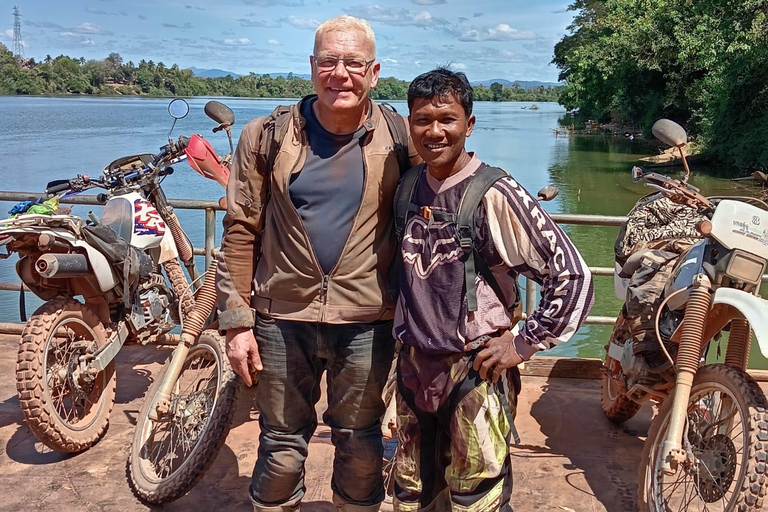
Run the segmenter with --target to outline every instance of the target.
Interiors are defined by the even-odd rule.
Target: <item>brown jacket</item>
[[[363,125],[367,132],[362,143],[364,170],[363,197],[350,234],[334,269],[326,277],[316,261],[311,243],[288,193],[290,175],[303,169],[308,147],[305,123],[298,104],[291,107],[290,118],[284,123],[282,144],[274,160],[273,171],[269,179],[269,201],[266,173],[266,141],[265,118],[258,118],[245,125],[238,142],[227,190],[227,213],[224,219],[224,231],[216,278],[219,313],[219,329],[254,326],[253,310],[281,319],[330,323],[368,322],[392,318],[396,299],[389,282],[389,270],[396,248],[392,217],[392,202],[400,174],[392,137],[379,107],[373,103],[372,115]],[[409,142],[411,160],[415,165],[417,158]]]

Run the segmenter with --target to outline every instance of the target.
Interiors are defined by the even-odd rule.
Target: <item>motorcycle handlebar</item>
[[[62,192],[70,189],[72,184],[68,183],[61,183],[63,184],[56,185],[45,189],[45,193],[48,195],[54,195],[60,192]]]
[[[189,137],[181,135],[176,142],[171,141],[166,145],[162,147],[160,151],[156,156],[153,165],[159,165],[162,160],[168,156],[172,154],[177,154],[182,152],[186,149],[189,144]]]

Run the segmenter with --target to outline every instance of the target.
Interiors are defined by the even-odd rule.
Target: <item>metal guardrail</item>
[[[205,266],[208,267],[213,258],[215,247],[216,211],[223,210],[216,201],[185,199],[167,199],[172,207],[182,209],[205,210],[205,243],[204,248],[194,248],[194,255],[205,255]],[[584,214],[550,214],[553,220],[560,224],[603,226],[619,226],[626,221],[627,216],[588,215]],[[525,279],[526,300],[523,311],[530,313],[536,309],[538,295],[535,281]],[[95,205],[104,205],[92,195],[83,195],[66,198],[60,202],[66,204]],[[0,191],[0,201],[23,201],[40,195],[35,193],[15,192]],[[584,324],[612,326],[615,322],[615,317],[589,315]],[[614,268],[609,267],[590,267],[593,276],[614,276]],[[19,291],[21,284],[17,283],[0,283],[0,291]],[[764,275],[762,282],[768,282],[768,275]]]
[[[167,199],[170,206],[181,209],[204,210],[205,214],[205,244],[204,248],[194,248],[194,255],[205,255],[205,267],[208,267],[213,258],[215,247],[215,227],[216,221],[215,212],[222,209],[217,201],[198,200],[188,199]],[[97,196],[91,195],[80,195],[66,198],[60,201],[64,204],[85,205],[102,206],[105,204],[97,200]],[[31,197],[39,197],[40,193],[24,192],[16,192],[0,191],[0,201],[23,201],[27,200]],[[6,283],[0,283],[0,290],[5,290]]]

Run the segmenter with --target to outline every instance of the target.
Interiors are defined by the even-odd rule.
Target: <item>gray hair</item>
[[[373,30],[370,25],[366,20],[348,15],[341,15],[325,21],[316,29],[313,54],[316,54],[321,36],[327,33],[334,32],[343,32],[351,30],[356,30],[364,34],[365,38],[370,45],[373,51],[372,58],[375,58],[375,35]]]

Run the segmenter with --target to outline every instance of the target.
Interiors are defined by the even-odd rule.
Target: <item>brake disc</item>
[[[717,434],[702,440],[696,448],[697,456],[697,462],[693,470],[694,481],[703,500],[707,503],[712,503],[721,500],[733,482],[736,470],[737,452],[732,440],[726,434]]]

